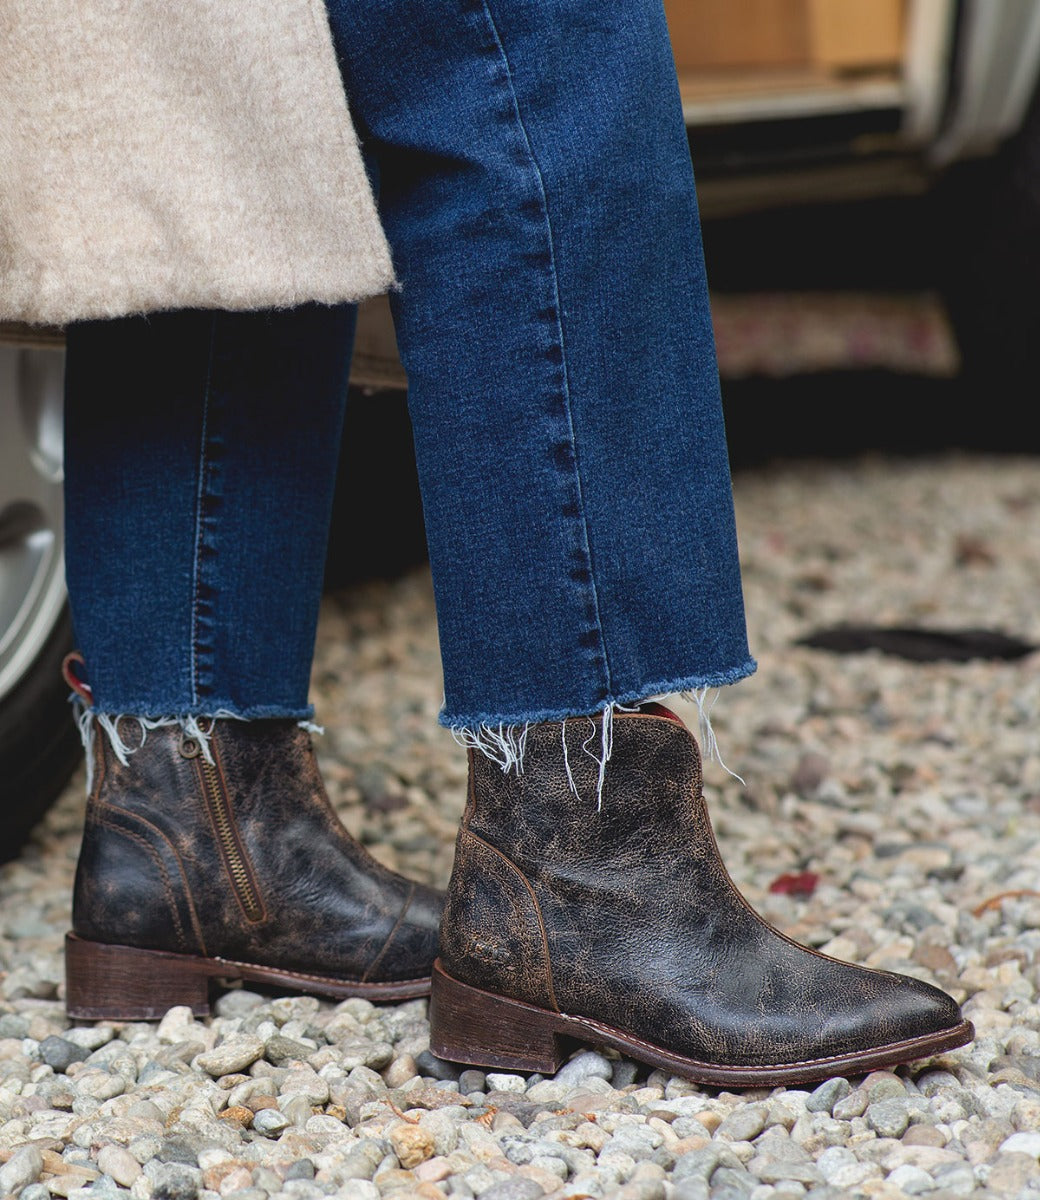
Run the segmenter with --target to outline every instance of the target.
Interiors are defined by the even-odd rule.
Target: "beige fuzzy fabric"
[[[47,323],[180,307],[258,308],[353,300],[388,289],[393,271],[349,116],[323,0],[0,0],[0,318]]]

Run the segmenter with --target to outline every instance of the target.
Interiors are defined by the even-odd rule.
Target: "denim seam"
[[[604,699],[608,703],[612,685],[612,674],[602,621],[585,502],[573,416],[567,343],[564,331],[556,247],[544,175],[532,144],[521,110],[511,64],[488,0],[480,0],[503,67],[517,124],[538,188],[544,220],[558,341],[561,357],[562,385],[561,389],[567,436],[574,462],[574,480],[580,512],[581,548],[589,578],[588,584],[593,610],[593,622],[597,636],[604,677],[603,686]]]
[[[566,720],[575,717],[597,715],[606,708],[636,704],[660,696],[730,685],[753,674],[758,667],[753,657],[743,663],[725,670],[682,677],[664,681],[654,682],[612,697],[594,708],[584,709],[578,707],[534,710],[512,714],[485,713],[471,714],[459,714],[442,711],[438,716],[439,723],[447,728],[476,730],[483,726],[494,727]]]
[[[190,685],[193,704],[199,704],[197,645],[199,625],[199,592],[201,581],[201,552],[203,516],[203,502],[206,483],[209,406],[213,373],[217,317],[214,313],[211,319],[210,340],[206,376],[202,399],[202,424],[199,448],[199,473],[196,500],[194,547],[192,579],[190,653]]]

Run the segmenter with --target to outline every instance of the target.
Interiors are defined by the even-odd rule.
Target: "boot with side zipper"
[[[701,793],[700,762],[695,740],[674,714],[656,704],[634,713],[615,712],[611,755],[597,806],[597,765],[582,750],[591,741],[587,719],[534,725],[528,730],[522,773],[506,773],[482,755],[471,752],[469,798],[457,844],[431,998],[431,1049],[440,1057],[486,1067],[553,1073],[561,1066],[569,1039],[607,1045],[654,1066],[716,1088],[798,1084],[895,1065],[969,1042],[974,1031],[948,995],[916,979],[844,963],[798,945],[767,924],[738,893],[721,861]]]
[[[234,979],[337,998],[364,997],[377,1002],[427,995],[442,905],[441,893],[384,869],[342,827],[327,798],[308,733],[292,720],[200,721],[209,750],[175,724],[146,730],[131,718],[121,718],[118,729],[125,744],[137,747],[122,764],[102,729],[94,729],[94,774],[74,892],[73,929],[66,939],[66,1008],[72,1018],[153,1019],[175,1005],[189,1005],[197,1015],[207,1014],[209,986],[213,980]]]

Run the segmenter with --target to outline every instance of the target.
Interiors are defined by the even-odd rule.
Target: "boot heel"
[[[173,1006],[189,1006],[197,1016],[209,1015],[208,980],[191,958],[162,952],[86,941],[70,933],[65,942],[66,979],[66,1010],[69,1017],[80,1019],[150,1020],[160,1018]]]
[[[434,963],[430,1004],[431,1048],[435,1055],[450,1061],[517,1071],[556,1074],[566,1057],[561,1035],[557,1033],[555,1015],[518,1001],[507,999],[466,985],[450,977],[441,969],[438,961]]]

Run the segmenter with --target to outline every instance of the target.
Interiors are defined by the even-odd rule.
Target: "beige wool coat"
[[[246,309],[356,300],[388,289],[393,269],[349,115],[322,0],[0,0],[0,319],[47,323],[185,307]]]

